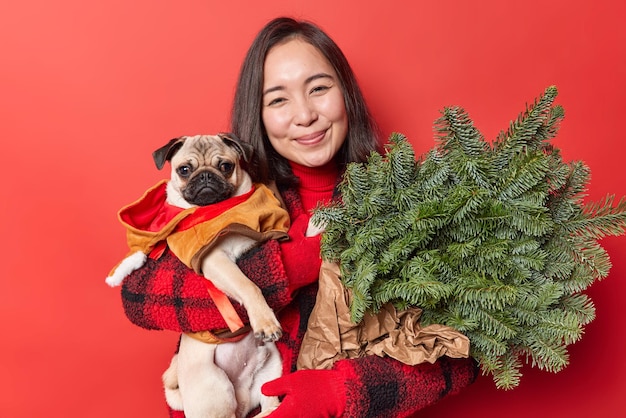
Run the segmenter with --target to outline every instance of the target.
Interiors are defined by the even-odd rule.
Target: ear
[[[172,156],[177,152],[184,142],[186,137],[178,137],[170,140],[167,144],[153,152],[153,159],[158,169],[162,169],[166,162],[171,160]]]
[[[246,142],[240,140],[238,137],[231,133],[221,133],[217,135],[222,139],[222,141],[229,146],[237,150],[245,162],[250,162],[253,154],[254,149],[252,145]]]

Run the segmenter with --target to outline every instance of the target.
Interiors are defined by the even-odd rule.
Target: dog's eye
[[[222,162],[219,164],[219,168],[220,170],[223,174],[227,174],[231,173],[234,169],[234,164],[229,162]]]
[[[185,178],[189,176],[191,174],[191,170],[190,166],[186,165],[183,165],[177,168],[177,172],[181,177]]]

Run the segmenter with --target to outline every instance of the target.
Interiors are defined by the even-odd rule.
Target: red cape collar
[[[168,180],[162,180],[144,193],[141,198],[120,210],[119,215],[121,221],[134,228],[148,232],[158,232],[181,214],[177,230],[185,230],[209,219],[213,218],[247,200],[255,191],[254,185],[249,192],[242,195],[233,197],[211,205],[184,209],[166,203],[166,188]],[[193,213],[193,217],[187,216]]]

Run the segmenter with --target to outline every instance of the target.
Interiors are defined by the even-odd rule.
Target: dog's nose
[[[200,172],[198,175],[199,180],[206,183],[211,181],[213,177],[213,175],[211,172],[207,171],[202,171],[204,172]]]

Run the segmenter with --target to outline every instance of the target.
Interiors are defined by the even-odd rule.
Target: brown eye
[[[186,165],[181,165],[183,166],[179,166],[176,171],[182,178],[186,178],[190,176],[191,172],[191,170],[190,166]]]
[[[271,106],[278,105],[284,102],[286,100],[282,98],[276,98],[272,100],[267,104],[267,106]]]
[[[224,174],[228,174],[232,172],[234,169],[234,164],[229,162],[221,162],[219,166],[220,171]]]

